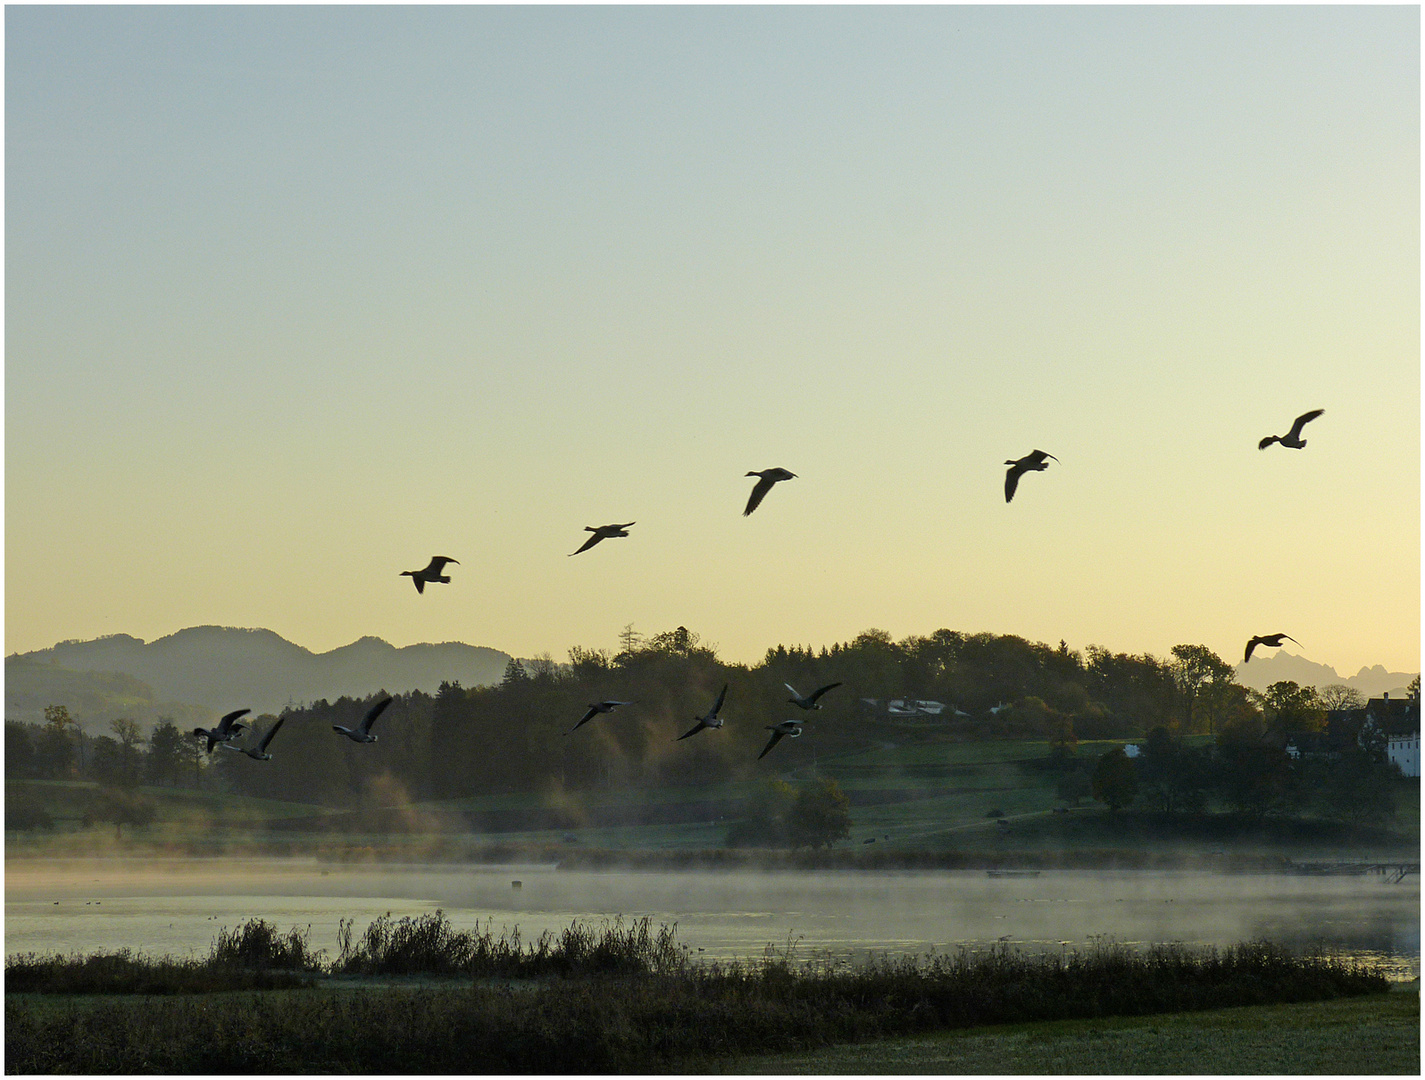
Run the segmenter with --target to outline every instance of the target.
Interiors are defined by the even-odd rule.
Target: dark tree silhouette
[[[1132,803],[1137,793],[1137,781],[1133,762],[1128,759],[1123,748],[1118,747],[1102,755],[1095,770],[1092,782],[1093,798],[1108,805],[1110,811],[1116,811]]]

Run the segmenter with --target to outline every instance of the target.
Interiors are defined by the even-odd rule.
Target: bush
[[[17,830],[54,829],[54,823],[39,797],[32,792],[13,792],[7,788],[5,800],[5,828]]]

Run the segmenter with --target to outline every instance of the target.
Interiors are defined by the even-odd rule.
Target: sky
[[[152,640],[191,625],[264,627],[317,652],[372,634],[395,644],[451,640],[562,660],[570,646],[615,650],[625,624],[647,634],[686,625],[728,660],[755,663],[775,644],[831,645],[876,626],[899,638],[946,628],[1166,656],[1175,643],[1204,644],[1235,662],[1249,636],[1286,631],[1316,663],[1420,670],[1420,18],[1419,7],[309,7],[9,7],[5,11],[5,652],[121,632]],[[1056,456],[1004,503],[1004,462],[1036,449]],[[460,560],[420,596],[401,574],[437,554]],[[795,472],[744,519],[751,469]],[[1305,450],[1256,446],[1314,407]],[[592,525],[632,521],[631,533],[569,559]]]

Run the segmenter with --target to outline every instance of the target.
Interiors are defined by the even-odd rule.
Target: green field
[[[1246,1074],[1418,1075],[1421,1069],[1419,987],[1382,995],[1315,1003],[1261,1006],[1142,1017],[1043,1022],[978,1028],[828,1047],[804,1053],[730,1057],[719,1061],[685,1066],[686,1071],[752,1074],[955,1074],[978,1075],[1092,1074],[1143,1075]]]

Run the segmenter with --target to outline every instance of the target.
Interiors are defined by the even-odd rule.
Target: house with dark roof
[[[1418,699],[1391,699],[1388,693],[1379,698],[1370,699],[1366,707],[1366,724],[1385,736],[1387,761],[1397,766],[1404,776],[1418,778],[1420,774],[1420,704]]]

